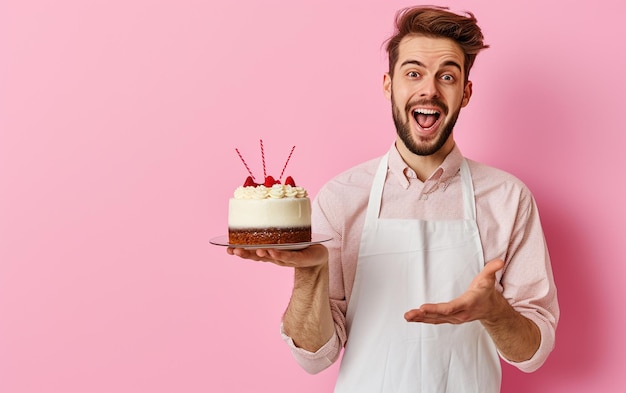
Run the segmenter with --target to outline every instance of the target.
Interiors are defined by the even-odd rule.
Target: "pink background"
[[[233,148],[238,147],[256,174],[262,173],[258,139],[265,141],[268,172],[278,174],[292,145],[297,146],[286,172],[314,194],[327,179],[354,164],[385,152],[395,136],[388,105],[380,88],[386,64],[382,43],[390,35],[395,9],[411,4],[405,1],[295,1],[3,0],[0,9],[0,392],[331,392],[338,366],[312,377],[300,370],[279,337],[279,322],[291,290],[291,270],[229,258],[223,248],[209,245],[208,239],[226,233],[226,200],[247,175]],[[624,300],[626,293],[626,247],[624,242],[626,145],[621,121],[624,112],[626,11],[620,0],[591,1],[487,0],[440,3],[475,12],[492,47],[479,56],[473,74],[474,94],[455,131],[464,155],[503,168],[523,179],[535,193],[550,246],[562,310],[556,350],[542,369],[529,375],[504,365],[504,392],[621,392],[625,383]]]

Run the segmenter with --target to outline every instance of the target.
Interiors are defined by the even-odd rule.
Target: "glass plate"
[[[230,244],[228,241],[228,235],[225,235],[212,238],[209,242],[214,245],[246,249],[267,249],[296,250],[300,250],[309,247],[310,245],[319,244],[331,240],[333,237],[326,235],[313,233],[312,238],[310,242],[291,243],[273,244],[255,244],[251,245],[241,244]]]

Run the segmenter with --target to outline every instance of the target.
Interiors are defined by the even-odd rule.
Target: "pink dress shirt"
[[[559,306],[549,257],[535,201],[527,187],[517,178],[501,170],[468,160],[475,192],[477,219],[485,261],[499,258],[505,261],[505,268],[497,274],[497,288],[517,311],[537,324],[541,332],[541,345],[532,358],[523,362],[515,363],[505,360],[526,372],[532,372],[542,365],[554,346],[556,328],[559,316]],[[316,373],[328,367],[337,360],[347,340],[345,318],[355,276],[361,235],[370,189],[379,158],[358,165],[335,177],[320,190],[313,203],[313,232],[331,235],[333,240],[325,244],[329,250],[330,302],[336,332],[324,346],[314,353],[296,347],[292,339],[281,330],[282,335],[299,364],[309,373]],[[456,146],[436,171],[423,183],[402,159],[396,148],[392,145],[389,156],[389,166],[381,208],[381,218],[404,218],[428,220],[463,219],[459,170],[463,157]]]

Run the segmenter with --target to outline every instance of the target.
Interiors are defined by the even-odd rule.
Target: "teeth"
[[[434,115],[439,113],[438,111],[430,109],[417,109],[413,111],[415,113],[427,115]]]

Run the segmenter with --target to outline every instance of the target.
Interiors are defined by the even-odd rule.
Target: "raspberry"
[[[264,185],[267,187],[271,187],[275,184],[277,184],[277,181],[271,176],[267,176],[265,179]]]
[[[290,176],[288,176],[285,181],[285,185],[289,185],[293,187],[295,187],[295,183],[294,179]]]
[[[254,182],[254,181],[251,176],[248,176],[245,181],[244,186],[245,187],[251,186],[254,187],[258,185]]]

